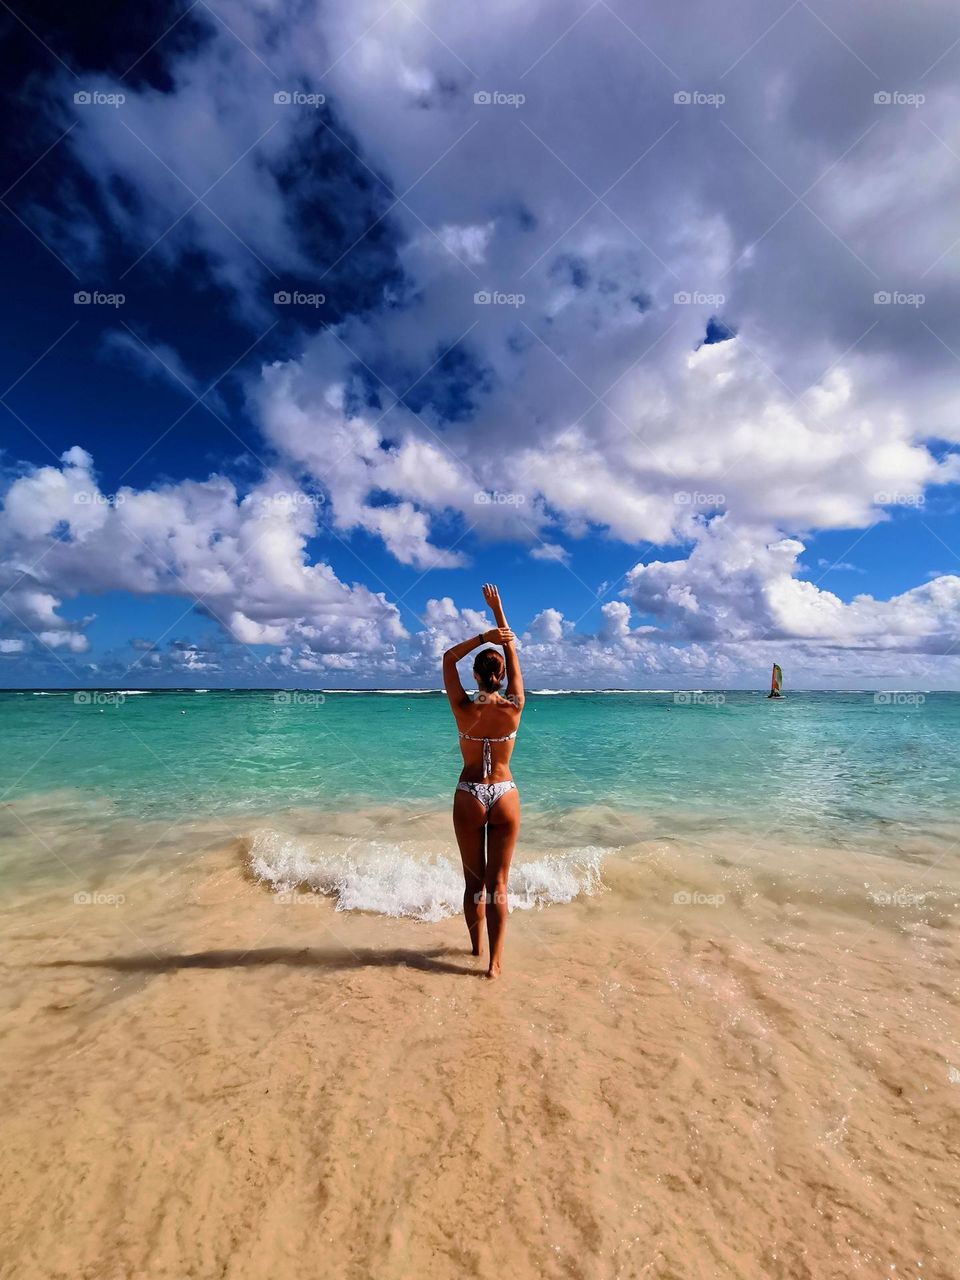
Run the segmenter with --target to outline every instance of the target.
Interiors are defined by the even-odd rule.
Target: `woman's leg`
[[[487,850],[485,880],[488,899],[487,906],[487,926],[490,948],[490,958],[487,978],[494,979],[500,975],[502,954],[507,916],[507,889],[510,866],[520,826],[520,804],[518,791],[514,789],[508,792],[491,807],[487,829]]]
[[[485,810],[483,804],[467,792],[457,790],[454,794],[453,811],[453,822],[462,862],[465,881],[463,908],[471,943],[472,954],[479,956],[482,952],[482,938],[485,910]]]

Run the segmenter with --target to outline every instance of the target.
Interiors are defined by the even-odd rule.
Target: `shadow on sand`
[[[186,954],[152,953],[86,959],[49,961],[37,966],[45,968],[101,968],[120,973],[168,973],[186,969],[242,968],[275,965],[333,970],[349,970],[369,968],[407,967],[427,971],[478,976],[483,970],[453,963],[440,957],[451,954],[448,948],[423,950],[361,948],[354,950],[346,948],[323,950],[274,947],[246,950],[212,950]]]

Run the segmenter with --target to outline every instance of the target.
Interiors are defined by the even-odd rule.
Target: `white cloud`
[[[487,249],[496,224],[492,220],[482,225],[467,225],[463,226],[449,225],[441,226],[436,234],[425,241],[427,248],[432,247],[429,240],[447,250],[470,266],[478,266],[486,261]]]
[[[558,544],[542,542],[532,547],[530,551],[531,558],[539,560],[559,563],[565,565],[569,563],[570,555],[568,549]]]
[[[625,594],[639,611],[654,614],[670,637],[707,641],[805,640],[829,646],[948,654],[956,650],[960,618],[960,576],[944,575],[883,602],[863,593],[847,604],[833,593],[797,576],[803,544],[795,539],[739,529],[726,516],[712,520],[688,557],[670,562],[656,561],[635,566],[627,576]]]
[[[454,505],[464,509],[474,493],[468,476],[437,444],[411,437],[390,448],[373,415],[346,414],[345,362],[339,350],[331,353],[338,360],[337,379],[319,385],[309,368],[292,362],[264,369],[262,384],[252,390],[268,441],[293,465],[313,478],[328,492],[334,526],[345,533],[358,529],[379,536],[398,561],[421,569],[454,567],[465,562],[465,556],[452,549],[439,548],[430,542],[430,520],[424,508]],[[396,499],[388,504],[374,505],[369,499],[374,492],[390,492]]]
[[[525,637],[536,642],[553,643],[560,641],[572,629],[571,624],[565,622],[562,614],[556,608],[549,608],[537,614],[531,622]]]
[[[203,483],[185,481],[144,491],[125,487],[109,497],[101,492],[92,470],[92,459],[81,449],[65,453],[62,467],[40,467],[12,481],[0,513],[0,544],[7,582],[0,617],[9,628],[30,631],[49,647],[81,652],[88,644],[82,630],[60,615],[63,600],[77,594],[124,590],[136,595],[165,594],[183,597],[185,605],[217,620],[234,639],[245,644],[280,644],[298,637],[332,651],[378,651],[383,644],[407,636],[396,607],[364,586],[345,586],[325,563],[308,563],[304,544],[316,530],[316,504],[294,485],[282,490],[275,477],[241,497],[230,482],[216,475]]]

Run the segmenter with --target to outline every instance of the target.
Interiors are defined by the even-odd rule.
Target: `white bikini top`
[[[483,742],[483,768],[485,778],[492,772],[492,760],[491,743],[499,743],[509,741],[516,738],[518,730],[516,730],[506,736],[493,738],[472,736],[458,731],[459,737],[465,740]]]

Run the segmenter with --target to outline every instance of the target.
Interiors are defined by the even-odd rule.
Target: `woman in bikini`
[[[508,767],[525,697],[513,633],[508,627],[497,587],[485,583],[482,591],[498,626],[452,647],[443,656],[444,685],[459,731],[464,766],[454,794],[453,821],[465,875],[464,909],[473,955],[482,954],[482,932],[485,921],[489,943],[488,979],[499,978],[507,912],[507,881],[520,823],[520,798]],[[473,700],[462,687],[456,663],[485,643],[502,645],[504,656],[494,649],[482,649],[474,661],[473,672],[479,692]],[[506,693],[499,692],[506,675]]]

